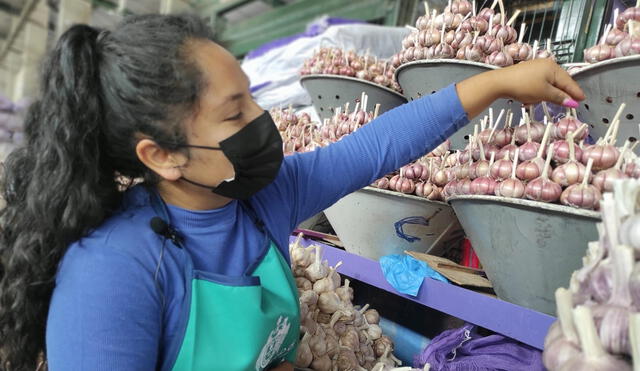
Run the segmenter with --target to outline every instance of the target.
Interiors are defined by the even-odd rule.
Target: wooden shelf
[[[405,298],[479,326],[483,327],[539,349],[543,349],[544,339],[551,324],[555,321],[554,317],[486,295],[457,286],[426,278],[423,283],[417,296],[413,297],[399,293],[390,285],[384,277],[378,262],[326,245],[310,240],[302,240],[301,244],[305,246],[312,244],[321,245],[323,249],[323,256],[332,266],[341,260],[343,264],[337,269],[340,273]]]

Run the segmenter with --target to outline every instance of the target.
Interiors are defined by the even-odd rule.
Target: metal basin
[[[395,192],[366,187],[343,198],[324,212],[348,252],[376,260],[385,255],[392,254],[404,254],[405,250],[424,252],[437,255],[442,253],[459,241],[464,235],[451,206],[443,202],[431,201],[412,195],[406,195]]]
[[[373,111],[375,104],[380,104],[380,114],[394,108],[407,102],[404,96],[395,91],[377,84],[367,81],[350,77],[333,75],[305,75],[301,77],[300,82],[310,95],[314,106],[319,116],[323,119],[330,118],[334,113],[334,108],[343,106],[349,101],[351,109],[355,108],[354,103],[356,99],[360,99],[363,92],[368,95],[368,111]]]
[[[498,67],[482,63],[460,60],[426,60],[412,62],[401,65],[396,71],[396,78],[402,89],[405,96],[408,100],[413,100],[423,96],[431,94],[453,83],[457,83],[480,73],[497,69]],[[473,133],[473,125],[469,124],[450,137],[451,149],[463,149],[468,145],[469,135]],[[492,105],[495,115],[502,109],[511,109],[514,114],[513,124],[517,125],[520,119],[520,103],[512,100],[499,99]],[[488,109],[479,115],[481,116],[488,115]]]
[[[639,139],[638,123],[640,119],[640,55],[612,59],[589,65],[571,74],[584,91],[587,97],[578,109],[579,117],[585,122],[590,124],[592,138],[597,139],[604,135],[621,103],[626,103],[626,108],[620,119],[620,123],[618,135],[619,143],[627,138],[632,137]],[[640,147],[636,147],[635,153],[640,154]]]
[[[471,242],[498,297],[504,300],[551,315],[555,314],[554,290],[559,287],[567,287],[572,272],[582,266],[581,258],[585,255],[587,243],[598,239],[596,225],[600,220],[600,214],[597,212],[526,200],[487,196],[456,196],[449,199],[467,235]]]

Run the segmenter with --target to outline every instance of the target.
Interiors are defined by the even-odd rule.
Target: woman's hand
[[[274,368],[272,368],[268,371],[294,371],[294,365],[288,362],[284,362]]]
[[[585,99],[585,95],[575,81],[570,77],[568,73],[557,64],[549,59],[538,59],[530,61],[523,62],[516,65],[480,74],[463,81],[456,86],[459,98],[470,119],[482,112],[498,98],[510,98],[528,105],[546,101],[573,108],[578,106],[578,101]]]

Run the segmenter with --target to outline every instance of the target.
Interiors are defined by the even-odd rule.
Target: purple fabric
[[[430,364],[432,370],[449,371],[461,370],[470,371],[483,371],[496,370],[513,371],[517,370],[538,371],[545,371],[542,363],[541,352],[538,350],[501,335],[492,335],[484,337],[477,334],[475,326],[469,324],[457,329],[447,330],[432,340],[425,350],[414,359],[414,367],[423,368],[426,363]]]
[[[251,51],[244,57],[247,59],[252,59],[260,56],[274,49],[287,45],[296,40],[305,37],[314,37],[324,32],[329,26],[342,24],[365,23],[361,21],[341,18],[324,18],[319,21],[313,22],[309,24],[305,32],[278,39],[262,45],[258,48]]]
[[[4,111],[7,112],[12,112],[14,109],[14,105],[12,101],[7,97],[0,93],[0,112]]]

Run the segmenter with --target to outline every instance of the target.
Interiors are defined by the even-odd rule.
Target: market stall
[[[630,369],[635,340],[632,271],[637,195],[640,189],[638,165],[637,83],[640,64],[637,47],[638,8],[616,9],[612,25],[605,26],[595,46],[585,49],[585,62],[566,65],[585,91],[588,99],[574,111],[547,104],[527,107],[510,100],[499,101],[434,151],[324,210],[340,241],[307,231],[307,240],[292,240],[295,246],[321,247],[327,262],[341,274],[395,294],[544,351],[544,367],[554,370],[594,361],[615,369]],[[551,39],[522,42],[528,28],[517,12],[507,15],[501,0],[483,8],[466,1],[452,1],[443,13],[426,8],[402,44],[402,51],[386,61],[341,48],[322,48],[302,66],[301,82],[312,98],[322,122],[283,123],[280,127],[285,143],[285,153],[304,152],[326,146],[357,130],[379,114],[380,106],[393,107],[393,90],[400,91],[410,101],[476,74],[536,58],[555,58]],[[487,296],[479,286],[462,279],[443,282],[427,277],[414,295],[404,293],[387,271],[384,259],[406,253],[441,274],[451,270],[485,278],[496,297]],[[481,270],[462,266],[437,256],[458,257],[454,252],[464,237],[470,241],[481,262]],[[276,112],[275,116],[295,115],[291,107]],[[429,365],[416,356],[409,364],[418,367]],[[395,365],[380,359],[376,366],[384,370]],[[543,369],[542,361],[531,364],[531,369]],[[557,314],[563,326],[553,324]]]
[[[32,241],[7,232],[0,244],[0,294],[5,301],[25,306],[23,290],[34,297],[41,310],[51,304],[27,289],[47,284],[43,297],[59,289],[89,300],[91,319],[68,317],[86,303],[59,300],[50,322],[59,326],[50,331],[41,315],[29,338],[46,330],[58,334],[58,362],[74,360],[73,351],[108,338],[92,355],[122,344],[120,362],[152,351],[136,347],[153,336],[156,368],[208,369],[222,358],[209,354],[232,354],[245,363],[231,370],[361,371],[498,370],[640,370],[640,36],[640,0],[597,1],[459,0],[412,1],[372,0],[339,1],[168,0],[32,1],[27,5],[0,0],[0,17],[8,16],[10,27],[0,26],[0,36],[7,40],[0,55],[0,166],[16,147],[41,148],[46,161],[7,161],[11,175],[26,173],[24,187],[1,187],[15,210],[0,213],[0,224],[12,220],[37,230]],[[279,178],[283,159],[306,159],[383,121],[393,110],[478,75],[541,59],[556,69],[559,63],[586,93],[586,99],[572,107],[543,102],[528,105],[503,95],[453,134],[440,135],[411,162],[395,163],[349,190],[293,221],[280,216],[299,212],[275,210],[280,206],[304,209],[320,191],[313,185],[296,188],[303,177],[287,167],[287,185]],[[174,175],[188,166],[141,160],[139,142],[164,136],[185,102],[206,84],[184,82],[211,77],[177,69],[194,67],[168,58],[160,68],[172,71],[146,75],[128,53],[148,62],[166,57],[162,46],[138,56],[133,49],[147,49],[110,29],[117,21],[133,14],[174,13],[185,10],[199,16],[146,23],[144,17],[136,18],[141,41],[156,31],[183,58],[176,35],[201,32],[196,38],[217,39],[229,52],[208,48],[204,60],[226,60],[225,71],[240,76],[249,93],[236,94],[219,106],[230,107],[217,126],[236,130],[212,147],[204,135],[184,144],[173,131],[158,143],[178,153],[196,150],[229,159],[229,173],[213,187],[198,177],[212,173],[211,166]],[[40,100],[29,110],[37,91],[32,73],[45,48],[75,21],[99,26],[82,30],[83,57],[61,65],[86,62],[91,83],[80,99],[74,89],[51,95],[60,109],[52,114]],[[199,189],[190,207],[166,202],[146,169],[177,185],[174,191]],[[60,337],[108,321],[126,325],[100,328],[105,338],[67,346]],[[243,126],[245,112],[230,112],[244,98],[269,111]],[[46,173],[53,179],[63,171],[68,175],[55,181],[68,192],[41,200]],[[21,318],[0,306],[0,335],[25,331],[6,319]],[[115,202],[104,206],[96,190],[125,202],[149,202],[121,213]],[[51,218],[45,228],[22,217],[16,203]],[[11,370],[2,349],[18,354],[11,340],[1,339],[0,370]],[[117,231],[100,232],[111,212],[125,219]],[[48,369],[45,342],[34,346],[39,371]],[[66,88],[74,69],[64,67],[51,85]],[[107,312],[104,298],[139,313]],[[54,129],[70,121],[78,125],[68,130],[39,130],[40,120]],[[116,178],[119,192],[132,191],[132,198],[100,186]],[[381,146],[358,157],[393,156]],[[114,293],[94,282],[98,276],[118,285]],[[73,280],[50,273],[73,266]],[[92,234],[70,254],[62,264],[68,246]],[[121,175],[106,158],[137,175]],[[40,275],[34,284],[21,276],[25,271]],[[31,49],[39,30],[52,31]],[[267,187],[271,199],[252,204]],[[187,226],[181,230],[170,223],[174,215]],[[211,241],[225,246],[212,258]],[[150,182],[142,197],[133,185]],[[111,58],[121,71],[100,65]],[[113,256],[97,248],[116,245]],[[234,220],[215,232],[202,230]],[[94,167],[104,167],[110,174],[93,174]],[[43,248],[54,237],[57,251]],[[76,147],[90,155],[74,159]],[[111,146],[99,148],[110,135]],[[58,19],[52,27],[42,19]],[[122,229],[129,239],[117,240]],[[221,296],[232,305],[218,305]],[[38,270],[40,259],[50,265]],[[135,336],[118,334],[133,329]],[[319,176],[332,177],[330,169]]]

